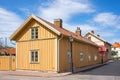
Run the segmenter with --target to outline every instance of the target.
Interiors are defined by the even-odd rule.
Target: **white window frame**
[[[84,59],[84,53],[82,52],[80,52],[80,61],[83,61]]]
[[[39,52],[38,50],[30,50],[30,63],[39,63]],[[36,51],[38,54],[38,58],[37,56],[38,60],[36,62],[35,59],[36,61],[35,53]],[[34,60],[32,62],[32,52],[34,52]]]
[[[88,61],[91,61],[91,53],[88,53]]]
[[[31,39],[40,39],[39,38],[39,27],[32,27],[30,32],[31,36],[30,35]],[[36,36],[36,29],[38,29],[38,33]],[[32,30],[34,30],[33,33],[32,35]],[[35,37],[37,36],[37,38]],[[33,37],[32,38],[32,36],[33,36]]]

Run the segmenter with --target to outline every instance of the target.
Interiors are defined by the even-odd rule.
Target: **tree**
[[[114,59],[119,59],[118,55],[118,51],[111,51],[111,55],[112,55]]]
[[[112,56],[116,56],[118,52],[119,51],[111,51],[111,54]]]

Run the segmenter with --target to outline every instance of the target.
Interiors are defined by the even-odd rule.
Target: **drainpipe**
[[[58,73],[60,71],[59,66],[60,68],[59,63],[59,44],[60,40],[64,37],[63,36],[62,34],[61,36],[57,41],[57,71]]]

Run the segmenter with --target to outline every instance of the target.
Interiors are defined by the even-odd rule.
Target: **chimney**
[[[100,37],[99,33],[97,36],[98,37]]]
[[[75,32],[78,37],[81,36],[81,31],[79,27],[78,26],[76,31],[77,32]]]
[[[62,28],[62,19],[54,19],[54,24],[57,28],[58,27]]]
[[[91,33],[94,34],[94,30],[92,30]]]

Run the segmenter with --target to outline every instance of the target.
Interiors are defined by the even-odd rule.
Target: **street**
[[[120,65],[120,61],[116,61],[105,65],[98,68],[87,71],[76,73],[71,75],[56,77],[37,77],[23,76],[18,76],[8,75],[4,75],[0,74],[0,80],[120,80],[120,70],[119,69]]]

